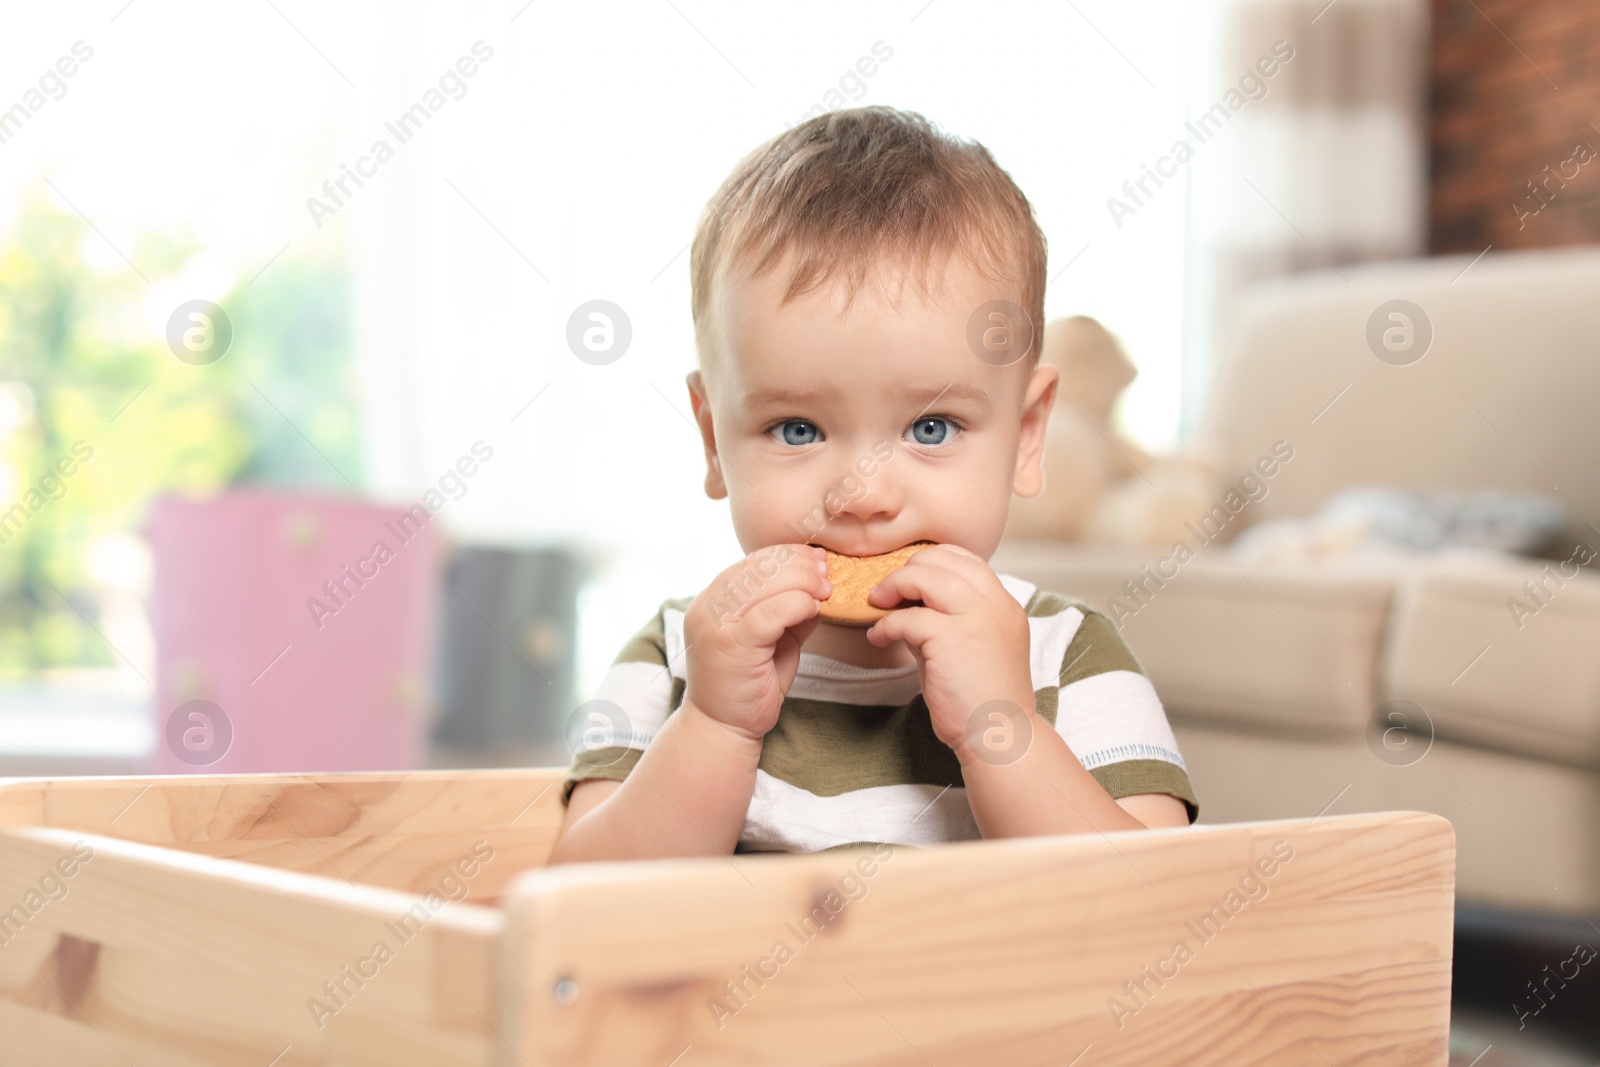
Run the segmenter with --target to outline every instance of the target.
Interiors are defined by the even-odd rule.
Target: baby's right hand
[[[684,623],[687,660],[685,701],[690,701],[706,715],[758,741],[774,727],[783,700],[797,672],[801,645],[816,627],[820,600],[830,595],[825,550],[802,544],[779,544],[760,549],[724,571],[687,608]]]

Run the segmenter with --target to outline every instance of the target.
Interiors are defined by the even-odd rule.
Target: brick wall
[[[1492,243],[1496,250],[1600,242],[1600,5],[1598,0],[1432,0],[1429,248],[1432,253],[1479,252]]]

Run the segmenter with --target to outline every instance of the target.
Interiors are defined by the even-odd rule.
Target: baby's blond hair
[[[732,261],[748,261],[753,277],[771,269],[791,251],[795,257],[783,302],[808,292],[838,275],[848,279],[847,300],[864,282],[875,262],[895,261],[913,265],[925,290],[932,255],[952,252],[966,256],[985,276],[1017,288],[1036,339],[1026,359],[1029,368],[1037,361],[1046,281],[1046,240],[1023,193],[981,144],[955,137],[915,112],[873,106],[831,112],[803,122],[763,144],[740,162],[709,201],[697,225],[690,256],[693,316],[702,365],[708,354],[707,310],[715,282]]]

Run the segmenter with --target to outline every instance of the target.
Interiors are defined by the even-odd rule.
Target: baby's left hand
[[[866,636],[870,642],[882,648],[903,637],[920,664],[923,690],[936,735],[966,763],[969,725],[979,707],[993,700],[1009,700],[1031,717],[1035,711],[1029,660],[1030,638],[1026,611],[1004,587],[986,561],[960,546],[941,544],[919,551],[902,567],[874,587],[867,600],[876,607],[889,608],[903,600],[921,600],[923,606],[898,607],[870,627]]]

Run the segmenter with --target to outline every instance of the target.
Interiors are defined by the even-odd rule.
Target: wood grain
[[[1105,835],[967,843],[926,850],[897,849],[808,942],[796,937],[797,923],[850,870],[851,853],[557,868],[526,875],[509,895],[504,1013],[508,1037],[529,1061],[566,1067],[619,1063],[752,1064],[1063,1065],[1089,1047],[1084,1064],[1444,1064],[1447,1055],[1455,840],[1449,822],[1429,814],[1390,814]],[[1279,840],[1294,853],[1233,912],[1203,942],[1192,929]],[[1165,958],[1175,974],[1134,1001],[1124,987]],[[744,978],[746,964],[773,975],[736,1001],[723,985]],[[578,990],[569,1004],[554,994],[564,978]],[[786,963],[770,955],[778,941],[793,950]],[[1171,956],[1180,940],[1192,949],[1186,961]]]
[[[0,1019],[6,1020],[6,1062],[265,1067],[356,1065],[481,1065],[489,1062],[496,1038],[485,1016],[493,1000],[491,963],[503,918],[497,910],[448,904],[416,917],[397,936],[395,923],[418,903],[412,895],[59,829],[15,828],[0,831],[0,901],[17,901],[75,845],[93,852],[64,883],[66,894],[48,902],[0,947]],[[371,958],[380,940],[389,946],[390,958],[367,965],[371,975],[356,985],[341,969]],[[322,984],[343,981],[345,993],[330,997]]]
[[[545,863],[563,814],[558,790],[566,769],[546,769],[305,775],[184,776],[145,778],[96,778],[0,782],[0,826],[27,825],[69,829],[410,892],[427,892],[481,838],[496,854],[471,881],[471,901],[494,901],[517,872]]]
[[[559,822],[561,769],[401,774],[220,776],[0,782],[0,1062],[32,1063],[344,1067],[372,1065],[853,1065],[1444,1064],[1446,1057],[1454,880],[1454,832],[1439,816],[1406,812],[1152,831],[783,856],[544,866]],[[359,985],[346,976],[382,942],[390,952]],[[68,877],[42,882],[76,848],[94,850]],[[54,898],[20,913],[4,911],[45,887]]]

